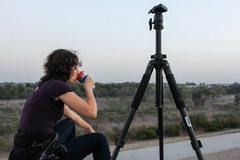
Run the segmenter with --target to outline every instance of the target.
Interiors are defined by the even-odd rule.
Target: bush
[[[166,125],[165,128],[165,136],[170,137],[179,136],[180,135],[181,125],[179,124],[168,124],[170,125]]]
[[[129,135],[130,135],[129,138],[131,138],[133,140],[145,140],[156,139],[158,137],[156,133],[156,129],[154,127],[150,126],[146,127],[147,126],[139,126],[141,127],[134,128],[130,130]]]
[[[200,129],[205,128],[205,127],[208,123],[208,119],[206,113],[202,112],[198,113],[196,113],[189,115],[190,120],[192,125],[196,130]]]
[[[217,120],[213,120],[215,121],[208,122],[204,129],[206,132],[214,132],[219,131],[224,129],[224,126]]]
[[[106,137],[111,141],[115,141],[120,135],[121,133],[121,129],[118,127],[114,127],[112,128],[108,128],[105,132]]]
[[[228,114],[230,115],[225,115],[224,118],[224,124],[225,122],[224,126],[226,126],[228,128],[236,128],[240,126],[240,116],[236,114]]]
[[[238,114],[231,114],[227,115],[215,115],[213,120],[210,123],[209,121],[206,127],[205,125],[205,131],[208,132],[219,131],[224,129],[225,128],[236,128],[240,126],[240,115]]]
[[[238,114],[228,114],[226,115],[215,115],[214,117],[214,121],[218,122],[220,124],[226,128],[236,128],[240,126],[240,115]]]

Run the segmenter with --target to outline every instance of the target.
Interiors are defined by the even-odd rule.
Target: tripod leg
[[[161,61],[157,61],[156,59],[156,100],[156,105],[158,113],[158,127],[157,134],[159,137],[159,158],[160,160],[164,160],[164,139],[163,122],[163,108],[164,104],[163,99],[163,75]]]
[[[131,109],[129,113],[128,117],[125,123],[122,131],[119,138],[116,140],[115,144],[116,146],[112,155],[111,160],[115,160],[120,150],[120,148],[123,148],[125,142],[125,138],[131,123],[135,113],[139,106],[144,94],[150,79],[152,72],[154,68],[154,61],[150,61],[148,64],[147,68],[144,75],[143,76],[141,81],[134,98],[132,103],[131,105]]]
[[[171,71],[169,63],[165,60],[163,62],[163,68],[166,75],[166,78],[167,80],[171,91],[176,105],[178,110],[179,110],[183,119],[185,125],[187,129],[189,137],[190,137],[193,150],[195,150],[196,154],[198,158],[198,160],[204,160],[204,159],[201,152],[200,148],[202,148],[202,145],[199,139],[198,141],[195,136],[194,131],[191,124],[190,120],[188,116],[185,108],[185,104],[177,86],[177,84],[175,80],[174,76]]]

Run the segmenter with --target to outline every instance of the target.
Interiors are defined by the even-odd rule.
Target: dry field
[[[10,149],[12,144],[12,138],[14,133],[13,129],[17,127],[23,104],[25,100],[0,100],[0,160],[6,160],[6,158]],[[200,107],[194,107],[193,103],[189,99],[186,103],[186,108],[189,114],[197,112],[206,112],[210,119],[213,115],[219,114],[236,113],[240,113],[239,106],[234,105],[233,100],[235,96],[223,96],[213,100],[208,100],[204,106]],[[152,102],[145,102],[141,103],[132,122],[132,126],[146,125],[150,125],[154,126],[158,124],[157,119],[156,107],[154,107],[154,101]],[[124,124],[127,114],[121,117],[121,121],[113,116],[111,120],[108,118],[112,116],[112,112],[111,114],[102,116],[109,119],[99,119],[95,121],[89,121],[94,127],[98,127],[98,130],[105,130],[110,127],[117,126],[121,128]],[[125,109],[128,114],[130,109],[131,99],[126,100],[116,99],[108,98],[110,99],[97,99],[100,111],[104,109],[119,106]],[[166,101],[164,111],[164,119],[165,123],[173,120],[182,121],[179,111],[175,107],[174,103]],[[131,142],[126,144],[122,150],[129,150],[139,148],[143,148],[158,145],[158,140],[148,140],[150,141]],[[234,155],[239,157],[240,149],[236,148],[231,150],[219,153],[207,155],[207,159],[212,160],[217,160],[216,156],[226,157],[225,160],[229,159],[234,160]],[[239,132],[240,130],[228,130],[219,132],[209,133],[196,132],[197,136],[207,136],[207,137],[234,132]],[[185,140],[189,138],[183,135],[179,136],[181,137],[166,138],[163,143],[172,143]],[[110,143],[110,147],[113,152],[115,146]],[[6,130],[13,131],[10,133],[5,134]],[[189,158],[188,160],[194,160],[194,158]],[[227,156],[231,155],[232,157],[227,157]],[[95,125],[96,122],[99,125]]]

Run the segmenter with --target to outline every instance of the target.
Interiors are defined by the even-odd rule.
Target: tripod
[[[194,149],[199,160],[204,160],[200,149],[202,145],[200,141],[196,139],[193,128],[192,127],[191,122],[188,116],[185,108],[185,104],[178,88],[173,74],[171,71],[169,63],[165,60],[166,55],[161,54],[161,31],[163,28],[163,18],[162,13],[167,11],[167,9],[164,5],[160,4],[150,9],[149,13],[155,14],[153,22],[151,18],[149,22],[150,28],[151,31],[153,24],[156,31],[156,51],[155,55],[152,55],[145,72],[142,78],[132,103],[131,105],[131,109],[122,131],[115,143],[116,146],[112,156],[111,160],[115,160],[121,148],[123,148],[125,142],[124,138],[125,138],[135,113],[139,106],[144,94],[150,79],[152,72],[155,67],[156,73],[156,105],[158,112],[158,124],[159,146],[159,156],[160,160],[164,160],[163,143],[163,77],[163,69],[166,76],[167,81],[174,99],[177,108],[180,112],[186,128],[191,141],[192,148]]]

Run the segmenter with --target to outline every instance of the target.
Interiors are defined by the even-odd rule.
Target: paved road
[[[231,133],[233,134],[229,134],[212,137],[202,138],[198,139],[202,141],[203,148],[201,148],[201,151],[203,155],[224,151],[235,148],[240,148],[240,133]],[[184,159],[190,157],[196,156],[195,151],[193,150],[189,139],[188,141],[184,141],[170,144],[165,144],[164,147],[164,160],[179,160]],[[118,160],[159,160],[159,148],[160,147],[156,146],[155,147],[151,147],[145,148],[119,152],[117,159]],[[84,159],[87,160],[92,160],[91,156]]]

